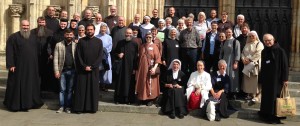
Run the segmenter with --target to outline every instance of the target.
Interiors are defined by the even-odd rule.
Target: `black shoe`
[[[153,101],[149,101],[146,105],[147,106],[152,106],[153,105]]]
[[[184,115],[183,114],[179,114],[178,117],[179,119],[183,119],[184,117]]]
[[[221,118],[220,117],[216,117],[215,120],[216,121],[221,121]]]
[[[127,105],[131,105],[130,101],[129,103],[128,101]]]
[[[118,103],[120,102],[115,102],[116,105],[120,104]]]
[[[171,114],[170,113],[169,118],[174,119],[175,119],[175,114]]]

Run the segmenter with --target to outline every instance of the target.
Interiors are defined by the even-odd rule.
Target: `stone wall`
[[[151,11],[155,8],[159,10],[159,16],[163,18],[163,12],[164,8],[165,0],[0,0],[0,52],[4,53],[6,44],[6,40],[9,35],[19,30],[20,27],[19,22],[24,19],[28,19],[31,24],[31,28],[35,28],[37,24],[36,21],[37,17],[44,15],[47,6],[55,6],[58,8],[67,10],[70,18],[75,12],[81,13],[82,15],[84,9],[89,8],[98,11],[102,14],[103,18],[109,15],[109,6],[116,5],[118,9],[118,15],[124,16],[126,20],[126,24],[132,23],[133,18],[136,13],[143,15],[152,15]],[[292,39],[290,63],[291,70],[300,71],[300,12],[300,0],[292,0],[292,35]],[[219,0],[219,13],[223,10],[227,10],[229,13],[229,18],[233,21],[235,17],[235,0]]]

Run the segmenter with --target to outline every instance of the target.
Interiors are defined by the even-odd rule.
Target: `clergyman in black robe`
[[[50,6],[47,8],[47,15],[45,16],[46,22],[46,27],[52,31],[53,32],[57,31],[59,28],[59,21],[55,16],[55,11],[56,11],[54,7]]]
[[[135,98],[135,82],[134,84],[135,77],[133,74],[136,69],[137,71],[137,64],[138,46],[137,42],[133,41],[132,38],[132,30],[127,28],[126,33],[126,39],[123,40],[118,42],[116,49],[115,55],[116,59],[119,63],[120,64],[113,64],[115,65],[119,65],[119,69],[115,70],[115,68],[113,74],[116,78],[114,82],[115,82],[115,87],[114,100],[116,104],[121,103],[125,103],[129,104],[134,102]]]
[[[280,94],[283,86],[287,84],[289,72],[288,67],[288,63],[286,55],[284,49],[281,48],[277,42],[274,42],[274,37],[270,34],[265,34],[263,38],[265,46],[264,50],[262,51],[261,60],[261,72],[259,75],[259,82],[262,86],[261,103],[259,114],[262,118],[262,119],[268,123],[281,123],[279,118],[275,116],[276,114],[276,98],[280,97]]]
[[[45,74],[47,75],[46,81],[43,82],[46,82],[42,84],[45,90],[50,91],[58,92],[60,88],[59,87],[59,81],[58,79],[54,77],[53,62],[54,50],[57,43],[63,41],[64,39],[64,33],[67,28],[68,20],[66,19],[61,19],[59,24],[60,28],[56,31],[54,32],[52,37],[47,40],[48,41],[47,43],[48,61],[48,66],[47,70]]]
[[[52,37],[53,33],[50,29],[46,28],[46,22],[44,17],[40,17],[37,19],[38,27],[32,30],[35,35],[36,35],[38,43],[39,43],[39,71],[41,82],[41,89],[44,90],[49,90],[49,88],[50,84],[47,85],[49,75],[46,73],[50,73],[50,68],[49,70],[48,64],[49,56],[47,50],[48,42]]]
[[[78,113],[83,112],[88,112],[95,113],[98,109],[99,81],[99,66],[102,60],[103,47],[102,42],[101,40],[95,37],[94,36],[95,28],[93,24],[88,24],[86,28],[87,36],[83,38],[79,39],[79,41],[76,48],[75,57],[75,61],[77,68],[77,84],[75,85],[74,94],[74,98],[73,111]]]
[[[7,82],[7,86],[5,95],[4,104],[10,111],[26,111],[29,109],[42,107],[43,103],[40,94],[39,72],[38,67],[38,43],[34,34],[29,29],[29,23],[26,19],[21,22],[21,30],[13,34],[9,37],[7,41],[6,52],[6,65],[9,70]]]

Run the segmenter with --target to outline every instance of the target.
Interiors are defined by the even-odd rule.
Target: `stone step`
[[[159,107],[155,107],[154,105],[149,107],[149,106],[142,105],[138,106],[134,105],[130,105],[118,104],[119,105],[114,104],[110,94],[114,93],[110,91],[111,92],[101,92],[100,95],[100,99],[98,109],[98,111],[105,112],[122,112],[131,113],[152,114],[162,114]],[[252,119],[259,119],[257,112],[260,110],[257,108],[237,108],[238,111],[234,111],[230,110],[229,112],[230,114],[230,118]],[[56,93],[46,92],[41,93],[45,103],[45,105],[40,109],[48,109],[53,110],[54,113],[59,107],[58,104],[58,96]],[[300,110],[297,110],[297,115],[294,117],[288,117],[287,120],[292,121],[300,121]],[[199,108],[198,110],[194,110],[189,113],[190,116],[198,116],[200,112]],[[0,95],[0,102],[2,103],[4,97]],[[1,103],[0,105],[0,109],[5,109],[5,107]],[[0,89],[1,93],[2,92],[4,91]]]
[[[289,89],[299,89],[300,91],[300,82],[288,82],[288,85]]]
[[[300,97],[300,89],[289,89],[290,96],[293,97]]]

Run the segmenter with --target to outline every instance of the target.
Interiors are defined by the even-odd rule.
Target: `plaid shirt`
[[[63,69],[65,60],[65,41],[60,41],[62,42],[58,42],[55,47],[54,52],[54,58],[53,62],[54,68],[54,73],[58,73],[57,72],[61,73]],[[72,50],[73,60],[74,58],[75,59],[74,57],[76,47],[76,43],[74,42],[72,42]],[[75,64],[75,60],[74,61],[74,65]]]

